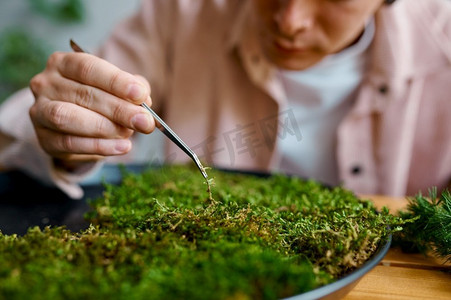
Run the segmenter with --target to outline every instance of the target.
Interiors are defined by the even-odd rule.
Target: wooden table
[[[432,257],[427,257],[421,254],[407,254],[396,248],[391,248],[380,264],[362,278],[356,286],[343,298],[344,300],[379,299],[451,299],[451,263],[446,263]],[[371,199],[377,207],[387,206],[393,214],[407,205],[406,198],[395,198],[376,196],[364,196],[362,198]]]

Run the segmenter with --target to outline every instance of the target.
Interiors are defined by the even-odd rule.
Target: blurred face
[[[367,21],[372,17],[385,0],[252,0],[254,9],[258,24],[260,42],[264,53],[268,59],[278,67],[291,70],[302,70],[314,65],[328,55],[338,52],[354,43],[361,34]]]

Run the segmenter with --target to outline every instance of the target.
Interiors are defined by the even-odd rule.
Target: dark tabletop
[[[84,191],[84,197],[81,199],[72,199],[56,187],[51,187],[44,185],[23,172],[17,171],[0,172],[0,231],[4,234],[10,235],[15,234],[21,235],[25,234],[30,227],[38,226],[43,229],[47,226],[59,226],[63,225],[67,228],[73,231],[79,231],[89,226],[89,223],[85,220],[84,216],[90,209],[89,200],[101,197],[103,190],[103,183],[114,184],[119,184],[122,179],[123,172],[126,171],[134,173],[139,173],[149,168],[156,168],[160,165],[138,164],[129,164],[127,165],[104,165],[96,174],[96,179],[88,180],[81,184]]]
[[[83,186],[85,193],[84,199],[72,199],[58,189],[54,187],[45,186],[24,173],[18,171],[0,172],[0,231],[4,234],[10,235],[15,234],[21,235],[25,234],[30,227],[38,226],[40,227],[65,225],[69,230],[78,231],[85,228],[89,225],[84,218],[84,214],[90,209],[89,203],[89,199],[93,199],[101,195],[103,189],[102,185],[89,185]]]

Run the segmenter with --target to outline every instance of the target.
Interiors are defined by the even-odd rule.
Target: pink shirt
[[[265,60],[258,46],[252,19],[248,13],[248,1],[215,0],[189,1],[145,0],[136,16],[118,25],[110,38],[97,53],[126,71],[144,75],[151,83],[154,108],[172,128],[207,164],[220,167],[264,171],[271,170],[279,158],[275,146],[278,138],[286,134],[298,134],[300,129],[292,121],[289,110],[283,110],[286,99],[282,86],[274,68]],[[428,188],[436,186],[440,189],[449,185],[451,177],[451,3],[445,0],[400,1],[381,9],[376,16],[376,34],[370,49],[370,66],[359,89],[354,106],[337,129],[337,144],[336,155],[340,180],[344,186],[358,193],[400,196],[414,194],[421,190],[426,193]],[[77,183],[83,177],[79,174],[66,174],[53,168],[49,159],[38,146],[29,119],[23,117],[33,100],[30,91],[22,91],[3,105],[0,111],[0,131],[14,138],[0,151],[0,165],[6,168],[20,168],[45,181],[56,184],[73,197],[81,197],[81,191]],[[188,157],[171,143],[167,143],[165,151],[177,162],[188,161]],[[109,162],[133,162],[136,151],[123,156],[110,158]]]

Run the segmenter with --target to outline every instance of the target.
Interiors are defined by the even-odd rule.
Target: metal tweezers
[[[149,106],[145,103],[142,103],[141,106],[149,111],[156,121],[157,128],[173,142],[191,158],[195,163],[206,181],[208,176],[205,170],[197,156],[177,135]],[[71,39],[70,44],[71,48],[76,52],[80,52],[87,53]]]

